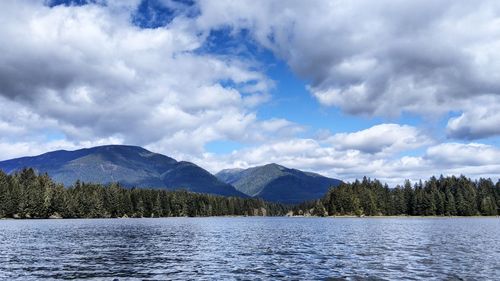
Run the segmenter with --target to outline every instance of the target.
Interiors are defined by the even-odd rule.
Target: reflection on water
[[[401,279],[494,280],[500,276],[500,219],[492,218],[423,219],[403,218],[399,219],[293,218],[168,218],[164,219],[46,220],[0,220],[0,280],[86,279],[105,280],[150,280],[183,279],[214,280],[229,279],[274,280],[278,279],[331,280],[342,278],[357,280],[368,279],[396,280]]]

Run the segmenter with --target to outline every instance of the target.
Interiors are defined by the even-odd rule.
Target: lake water
[[[500,219],[496,218],[362,218],[275,218],[244,217],[238,218],[198,218],[67,220],[0,220],[0,280],[67,280],[71,279],[110,280],[226,280],[335,280],[342,277],[351,280],[399,280],[403,279],[428,280],[500,280]]]

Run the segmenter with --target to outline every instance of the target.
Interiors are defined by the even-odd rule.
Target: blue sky
[[[467,1],[421,1],[417,2],[369,1],[220,1],[127,0],[55,1],[5,1],[0,4],[0,15],[5,23],[0,29],[4,43],[0,48],[0,158],[5,159],[60,149],[71,149],[108,144],[134,144],[183,160],[192,161],[214,172],[224,168],[253,166],[274,162],[287,166],[321,173],[346,180],[367,176],[379,178],[392,184],[439,174],[464,174],[471,177],[500,177],[500,55],[495,50],[500,47],[500,28],[496,28],[500,14],[500,5],[494,1],[481,1],[473,6]]]

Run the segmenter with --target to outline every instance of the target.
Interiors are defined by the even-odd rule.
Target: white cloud
[[[255,128],[268,127],[277,120],[257,120],[254,108],[269,99],[269,91],[274,83],[260,72],[257,64],[236,58],[217,56],[195,52],[204,42],[206,36],[193,27],[192,20],[179,15],[166,26],[154,29],[142,29],[130,23],[130,15],[134,12],[136,3],[111,2],[107,5],[57,6],[50,8],[37,1],[6,1],[1,3],[0,16],[3,23],[0,27],[2,42],[0,46],[0,130],[4,143],[18,143],[50,148],[43,136],[52,130],[63,134],[66,147],[71,148],[83,142],[109,142],[118,139],[125,143],[154,147],[159,152],[177,155],[202,152],[205,143],[220,139],[229,139],[237,141],[248,141],[265,138],[265,132],[274,134],[275,130],[265,130],[258,133],[245,133]],[[219,81],[231,81],[233,86],[225,86]],[[16,153],[4,153],[0,158],[4,159]],[[27,149],[18,149],[18,155],[24,155]]]
[[[500,135],[500,103],[496,103],[494,101],[490,104],[486,103],[482,103],[482,106],[474,107],[458,116],[449,120],[447,126],[447,135],[454,138],[473,139],[478,139],[498,135]]]
[[[405,151],[421,147],[430,144],[432,140],[416,128],[408,125],[388,124],[381,124],[361,131],[350,133],[340,133],[330,137],[328,141],[333,145],[341,149],[355,149],[365,153],[392,153]]]
[[[282,140],[242,149],[225,155],[216,155],[207,153],[200,157],[190,158],[196,162],[205,163],[206,167],[213,172],[226,168],[245,168],[274,162],[288,167],[317,172],[344,180],[351,181],[366,176],[379,179],[392,185],[402,184],[405,179],[417,180],[427,178],[432,175],[458,175],[463,174],[474,178],[483,177],[490,177],[495,180],[499,180],[500,156],[500,150],[492,146],[474,143],[465,144],[457,143],[444,143],[432,145],[432,141],[416,128],[409,126],[400,126],[392,124],[382,124],[364,130],[348,134],[337,134],[330,137],[328,141],[312,139],[295,138],[288,140]],[[399,152],[423,146],[428,148],[416,156],[400,156]],[[409,132],[407,140],[401,132]],[[340,141],[331,141],[334,138]]]
[[[291,167],[319,172],[349,181],[366,175],[396,184],[406,178],[417,179],[440,173],[498,177],[500,168],[498,147],[476,143],[437,143],[422,130],[408,125],[382,124],[356,132],[327,135],[322,132],[318,138],[298,137],[307,127],[279,118],[259,119],[257,107],[271,98],[269,92],[275,85],[256,62],[231,55],[221,56],[200,51],[210,31],[223,27],[233,27],[234,33],[246,28],[256,42],[286,61],[295,74],[308,81],[311,94],[324,106],[338,106],[346,113],[370,116],[396,116],[404,111],[426,117],[459,110],[463,114],[448,121],[447,135],[454,138],[474,139],[499,135],[500,73],[500,5],[495,1],[420,1],[416,2],[370,1],[204,1],[197,3],[201,15],[186,17],[181,13],[165,26],[153,29],[141,29],[130,21],[138,2],[106,1],[107,5],[57,6],[52,8],[42,5],[42,1],[2,1],[0,5],[0,141],[0,160],[58,149],[73,149],[111,143],[135,144],[184,160],[191,160],[213,171],[230,167],[246,167],[275,162]],[[209,141],[232,140],[245,147],[225,155],[207,153],[204,148]],[[423,149],[422,155],[408,156],[408,150]],[[167,0],[166,5],[178,5]]]
[[[343,111],[351,114],[371,116],[396,116],[404,112],[420,115],[425,117],[441,115],[450,111],[470,111],[462,119],[473,119],[472,115],[481,107],[486,107],[489,112],[496,111],[492,105],[500,104],[500,51],[500,2],[491,0],[472,1],[395,1],[293,1],[254,0],[250,1],[200,1],[201,16],[197,20],[198,25],[206,29],[231,26],[235,32],[244,29],[248,30],[259,44],[269,49],[285,61],[297,75],[310,81],[309,90],[322,105],[340,107]],[[468,123],[463,130],[451,130],[452,136],[460,138],[472,138],[499,134],[498,130],[484,129],[498,123],[495,118],[481,120],[489,124]],[[493,102],[486,104],[478,102],[485,96]],[[470,130],[471,136],[463,131]]]
[[[427,158],[437,163],[450,166],[471,166],[494,165],[500,165],[500,150],[492,146],[483,144],[475,143],[464,144],[460,143],[444,143],[431,147],[427,150],[426,157]]]

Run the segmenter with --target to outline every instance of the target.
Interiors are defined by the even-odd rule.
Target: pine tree
[[[316,203],[313,210],[313,215],[323,217],[328,215],[326,209],[322,203],[321,200],[316,200]]]
[[[9,186],[8,177],[4,172],[0,170],[0,218],[8,216],[7,215],[9,206],[8,206],[10,199],[11,201],[9,190]]]
[[[456,204],[454,196],[449,189],[446,193],[445,210],[445,215],[452,216],[456,215]]]
[[[153,205],[153,214],[151,214],[155,217],[159,217],[163,216],[161,205],[160,195],[157,193],[155,197],[156,197],[155,201]]]
[[[495,203],[492,199],[492,198],[488,196],[483,199],[481,203],[481,214],[490,216],[493,215],[497,215],[497,207]]]
[[[376,180],[372,180],[365,177],[361,182],[343,183],[339,186],[331,189],[323,199],[305,203],[292,207],[269,203],[259,199],[228,198],[219,196],[192,193],[184,191],[171,191],[147,189],[125,189],[116,184],[107,185],[89,184],[78,181],[70,188],[66,188],[53,182],[48,175],[37,175],[33,169],[25,169],[9,176],[0,171],[0,217],[23,217],[42,218],[54,215],[66,218],[119,217],[126,215],[139,217],[178,216],[243,215],[275,215],[284,214],[292,209],[295,214],[311,213],[318,216],[342,214],[353,215],[378,215],[404,214],[411,215],[497,215],[500,202],[500,180],[495,184],[489,179],[480,179],[474,182],[464,176],[432,178],[424,183],[418,182],[413,188],[410,182],[406,181],[403,188],[399,187],[392,189]]]

